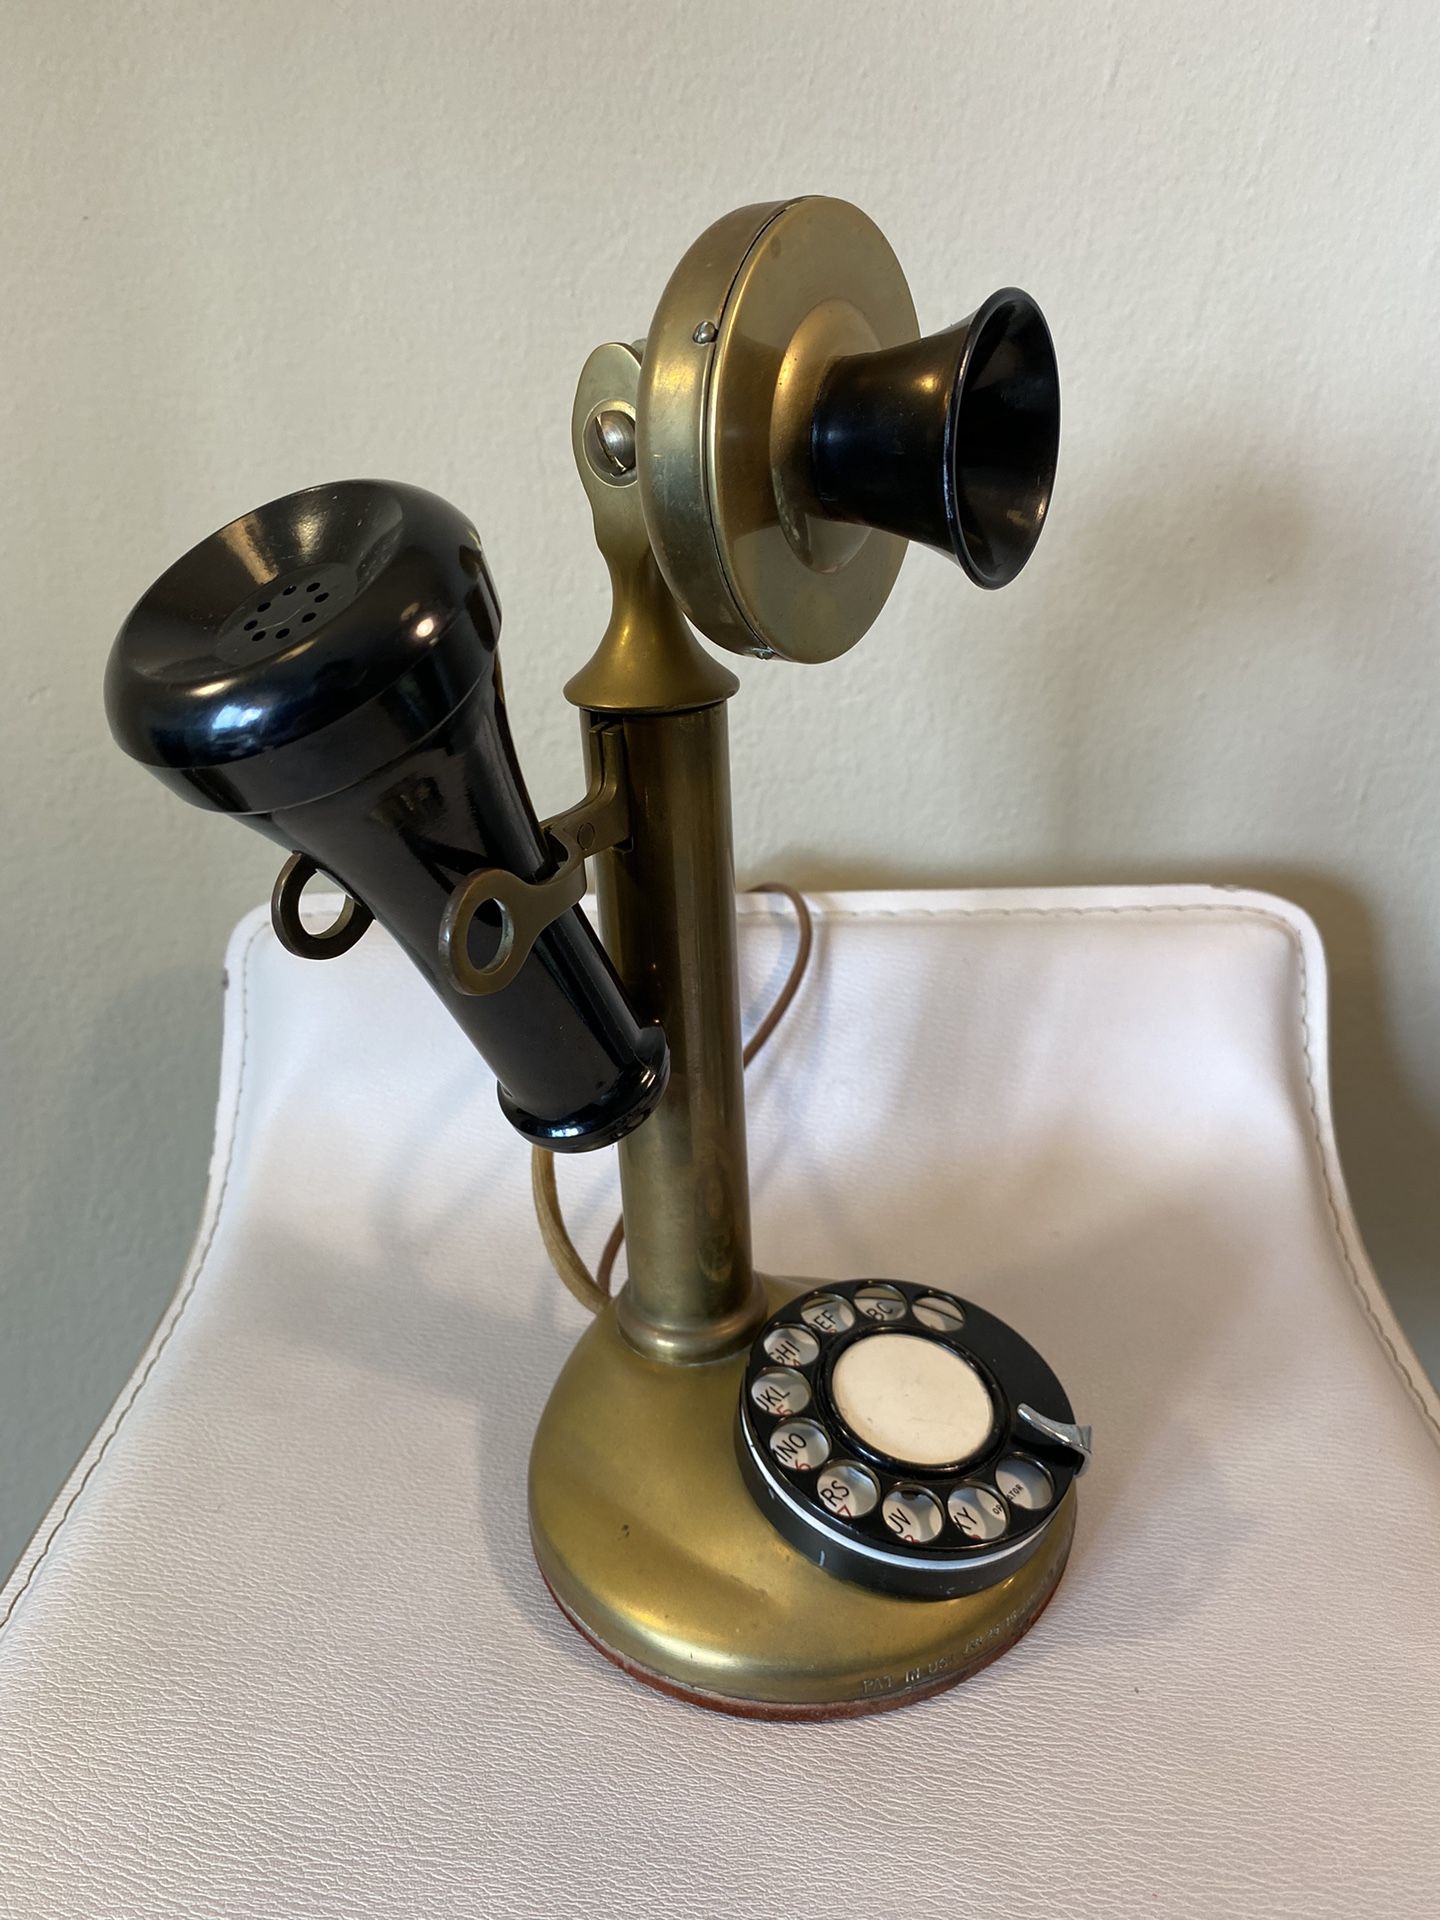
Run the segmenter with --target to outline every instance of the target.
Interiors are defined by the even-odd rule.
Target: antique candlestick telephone
[[[881,232],[852,205],[819,197],[742,208],[709,228],[679,263],[642,345],[601,345],[580,374],[572,442],[612,584],[612,615],[597,651],[565,689],[581,713],[590,789],[580,805],[542,825],[530,808],[508,733],[496,656],[500,615],[478,536],[461,512],[419,489],[362,480],[306,489],[236,520],[171,566],[130,613],[110,658],[106,703],[118,741],[191,802],[242,816],[289,851],[273,900],[278,937],[300,955],[343,954],[376,916],[407,951],[497,1075],[502,1109],[525,1138],[555,1152],[618,1144],[630,1277],[580,1340],[556,1383],[533,1442],[529,1519],[539,1567],[564,1613],[604,1652],[635,1675],[713,1707],[784,1718],[867,1711],[923,1696],[964,1677],[1019,1637],[1051,1595],[1066,1560],[1089,1439],[1051,1369],[1016,1331],[955,1293],[877,1278],[830,1284],[764,1279],[751,1264],[725,710],[738,685],[690,629],[734,652],[818,663],[846,652],[880,613],[910,539],[947,553],[982,587],[1006,585],[1029,558],[1049,503],[1058,439],[1058,380],[1046,322],[1025,293],[997,292],[963,324],[921,340],[905,278]],[[298,897],[316,871],[338,883],[347,904],[328,932],[305,930]],[[594,859],[603,946],[581,912],[585,859]]]

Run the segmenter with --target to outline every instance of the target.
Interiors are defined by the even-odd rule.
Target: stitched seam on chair
[[[258,937],[269,928],[268,918],[257,925],[241,955],[241,1043],[228,1147],[210,1228],[196,1257],[194,1267],[177,1300],[171,1303],[171,1318],[140,1371],[111,1426],[82,1475],[0,1620],[2,1637],[59,1536],[151,1376],[195,1294],[215,1240],[223,1213],[234,1159],[248,1055],[248,995],[250,959]]]
[[[1333,1238],[1347,1279],[1376,1337],[1431,1433],[1440,1441],[1440,1427],[1379,1318],[1347,1244],[1338,1202],[1331,1183],[1313,1069],[1308,970],[1303,942],[1292,924],[1279,914],[1241,903],[1176,902],[1105,907],[955,907],[875,909],[820,909],[823,920],[850,920],[968,918],[1093,918],[1218,913],[1261,921],[1281,929],[1296,954],[1300,986],[1300,1029],[1310,1123],[1310,1138],[1318,1159]],[[115,1421],[70,1497],[0,1621],[2,1635],[151,1376],[197,1290],[223,1215],[233,1163],[248,1054],[248,994],[250,961],[255,943],[267,923],[258,924],[241,957],[241,1047],[229,1144],[212,1223],[170,1322],[137,1378]]]
[[[1310,1126],[1310,1141],[1316,1155],[1334,1243],[1347,1281],[1374,1335],[1435,1441],[1440,1444],[1440,1426],[1425,1394],[1399,1354],[1355,1262],[1342,1223],[1342,1214],[1331,1178],[1313,1069],[1313,1038],[1310,1015],[1308,969],[1304,945],[1295,927],[1279,914],[1249,904],[1220,901],[1062,907],[922,907],[820,910],[821,920],[963,917],[970,918],[1077,918],[1216,913],[1262,921],[1282,930],[1294,951],[1299,972],[1300,1035]]]
[[[1440,1426],[1422,1390],[1403,1361],[1377,1311],[1372,1297],[1355,1263],[1344,1229],[1338,1199],[1332,1184],[1311,1063],[1313,1040],[1310,1019],[1308,974],[1303,946],[1291,930],[1298,949],[1300,981],[1300,1014],[1312,1135],[1317,1154],[1333,1236],[1352,1287],[1375,1335],[1435,1439],[1440,1443]]]

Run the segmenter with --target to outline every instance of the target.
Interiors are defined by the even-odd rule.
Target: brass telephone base
[[[966,1679],[1017,1641],[1044,1609],[1063,1572],[1075,1526],[1075,1494],[1067,1494],[1036,1555],[1007,1578],[981,1593],[936,1602],[883,1595],[824,1573],[787,1544],[754,1504],[735,1461],[732,1430],[745,1353],[697,1367],[668,1366],[637,1353],[619,1332],[612,1304],[581,1337],[553,1389],[535,1435],[530,1468],[530,1525],[538,1566],[561,1611],[598,1650],[638,1679],[706,1707],[743,1716],[806,1720],[878,1712],[920,1699]],[[771,1282],[773,1303],[814,1282]]]

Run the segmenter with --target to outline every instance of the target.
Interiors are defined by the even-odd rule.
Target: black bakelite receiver
[[[325,873],[350,895],[358,924],[339,950],[376,917],[402,945],[498,1077],[501,1107],[530,1142],[563,1152],[610,1145],[648,1116],[665,1088],[669,1057],[661,1028],[639,1023],[580,907],[572,905],[542,929],[510,982],[492,993],[463,992],[442,957],[441,927],[456,884],[491,867],[533,884],[553,875],[564,857],[538,823],[521,778],[505,714],[497,652],[500,612],[476,530],[452,505],[418,488],[360,479],[297,492],[238,519],[192,549],[154,583],[121,627],[105,679],[107,713],[118,744],[193,804],[235,815]],[[478,970],[494,965],[512,931],[492,901],[467,921],[467,958]]]
[[[919,541],[955,559],[975,583],[990,590],[1007,584],[1020,572],[1037,542],[1053,488],[1059,442],[1059,383],[1055,352],[1044,316],[1029,295],[1012,287],[993,294],[966,322],[897,347],[842,357],[827,374],[816,409],[811,444],[814,489],[826,514]]]

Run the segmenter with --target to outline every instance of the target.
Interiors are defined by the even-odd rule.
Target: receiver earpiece
[[[238,816],[293,853],[275,893],[276,930],[292,950],[318,957],[352,946],[374,915],[402,945],[498,1077],[502,1109],[525,1138],[558,1151],[599,1147],[619,1139],[652,1111],[665,1086],[669,1058],[661,1029],[638,1023],[580,907],[585,841],[542,829],[527,798],[507,724],[496,653],[501,615],[476,533],[456,508],[420,489],[368,480],[307,489],[259,508],[202,541],[157,580],[126,619],[112,650],[106,679],[106,708],[117,742],[191,803]],[[352,897],[329,934],[308,934],[299,921],[299,892],[312,873],[325,873]]]

